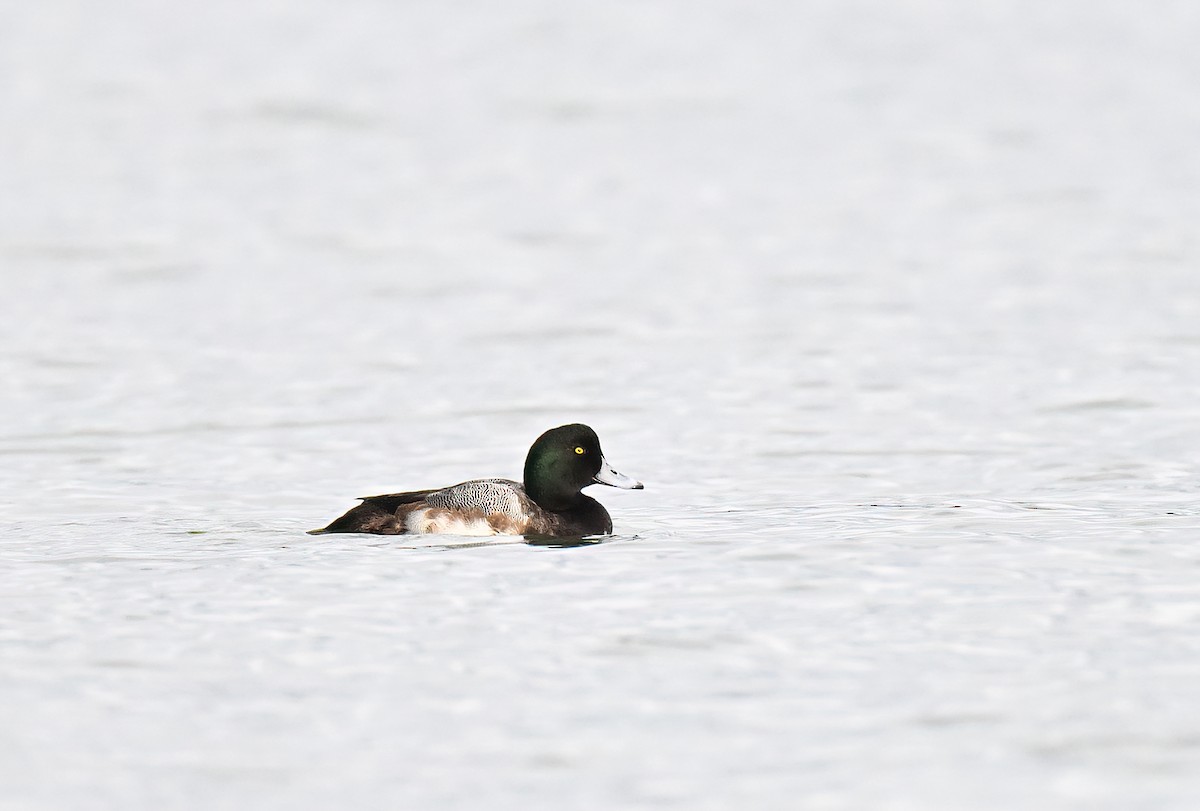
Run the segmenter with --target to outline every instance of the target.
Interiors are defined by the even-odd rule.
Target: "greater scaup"
[[[577,537],[612,533],[612,521],[603,505],[580,492],[584,487],[596,483],[627,489],[643,489],[643,484],[614,470],[605,460],[595,431],[584,424],[569,424],[546,431],[532,445],[526,458],[522,483],[505,479],[477,479],[444,488],[365,497],[362,502],[322,529],[312,530],[309,534],[340,533],[406,534],[437,533],[464,535],[524,535],[550,537]]]

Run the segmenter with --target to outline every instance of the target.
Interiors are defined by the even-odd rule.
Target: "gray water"
[[[1180,2],[443,3],[322,2],[90,3],[56,0],[0,6],[0,809],[1194,809],[1200,806],[1200,97],[1196,5]],[[645,492],[595,491],[613,515],[616,535],[589,546],[461,545],[467,539],[305,535],[368,494],[519,474],[527,446],[543,429],[572,420],[594,425],[614,466],[646,482]]]

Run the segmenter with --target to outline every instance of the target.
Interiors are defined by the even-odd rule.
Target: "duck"
[[[550,538],[607,535],[612,533],[612,519],[603,505],[580,491],[592,483],[632,490],[644,489],[643,483],[614,470],[604,457],[596,432],[587,425],[576,423],[548,429],[535,440],[526,456],[522,482],[501,478],[472,479],[448,487],[363,497],[358,504],[323,528],[311,530],[308,534],[361,533],[388,535],[411,534],[449,534],[470,536],[519,535]]]

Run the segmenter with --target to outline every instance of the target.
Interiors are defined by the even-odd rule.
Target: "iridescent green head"
[[[571,424],[558,427],[545,432],[531,446],[524,467],[524,483],[526,491],[534,501],[547,510],[558,511],[568,509],[581,498],[581,489],[591,484],[598,483],[625,489],[643,489],[643,484],[614,470],[604,458],[597,435],[590,427],[582,424]]]

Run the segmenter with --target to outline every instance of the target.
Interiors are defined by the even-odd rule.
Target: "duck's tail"
[[[432,490],[364,497],[362,503],[354,507],[325,527],[308,531],[310,535],[341,533],[397,534],[405,534],[407,530],[403,518],[399,513],[411,511],[413,507],[421,502]],[[406,506],[409,510],[401,510]]]

